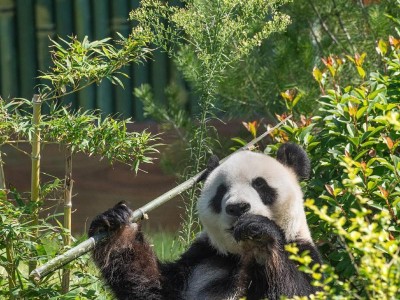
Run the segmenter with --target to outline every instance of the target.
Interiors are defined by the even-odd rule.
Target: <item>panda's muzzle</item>
[[[239,202],[241,203],[228,204],[225,208],[226,213],[231,216],[238,217],[239,217],[250,210],[250,204],[245,202]]]

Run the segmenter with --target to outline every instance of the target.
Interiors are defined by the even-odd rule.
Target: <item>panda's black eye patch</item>
[[[258,178],[253,179],[251,184],[253,188],[257,191],[261,199],[265,205],[269,205],[273,204],[277,197],[277,190],[269,186],[265,179],[261,177],[256,177]]]
[[[209,205],[213,211],[213,212],[217,214],[221,213],[221,203],[223,198],[227,191],[227,187],[223,184],[220,184],[217,189],[216,193],[212,199],[210,201]]]

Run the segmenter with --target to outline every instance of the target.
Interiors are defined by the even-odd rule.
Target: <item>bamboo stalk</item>
[[[69,147],[67,150],[65,166],[65,171],[64,194],[64,231],[65,229],[64,238],[64,247],[71,247],[71,223],[72,215],[71,217],[72,207],[72,190],[73,186],[72,173],[72,152]],[[70,269],[67,267],[65,267],[62,272],[62,284],[61,282],[62,293],[65,294],[69,291],[70,281]]]
[[[40,281],[45,276],[93,249],[95,245],[109,235],[108,233],[99,233],[90,238],[71,249],[49,261],[42,266],[34,270],[30,273],[30,277],[35,281]],[[146,204],[140,208],[133,211],[130,221],[135,222],[147,218],[147,213],[172,199],[176,196],[187,190],[199,181],[206,170],[204,170],[167,192]],[[252,149],[253,146],[268,135],[273,131],[283,125],[286,121],[292,117],[291,115],[276,125],[235,152]],[[229,158],[232,154],[220,161],[222,163]]]
[[[35,94],[32,99],[33,109],[32,123],[33,129],[33,133],[31,145],[32,145],[31,162],[31,202],[33,209],[31,218],[34,231],[31,238],[31,242],[36,242],[38,235],[38,230],[37,226],[39,221],[39,204],[40,196],[39,197],[40,184],[40,127],[39,127],[41,119],[41,105],[42,103],[39,95]],[[37,264],[37,260],[33,256],[29,262],[29,270],[30,272],[36,268]]]
[[[13,242],[7,241],[6,244],[6,252],[7,264],[6,271],[8,275],[8,284],[10,295],[10,299],[15,299],[15,297],[12,292],[17,285],[16,274],[16,268],[14,251]]]
[[[8,275],[8,285],[10,293],[10,299],[15,299],[15,298],[12,292],[13,290],[16,286],[16,269],[14,255],[13,243],[9,241],[6,240],[6,253],[7,267],[5,268]],[[2,155],[1,148],[0,146],[0,190],[6,190],[6,185],[4,171],[3,167],[4,163],[2,159]]]
[[[4,167],[3,169],[4,163],[2,159],[2,155],[1,148],[0,146],[0,190],[5,190],[6,188],[6,184],[4,172]]]

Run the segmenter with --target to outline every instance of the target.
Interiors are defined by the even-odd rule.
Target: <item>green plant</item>
[[[31,258],[31,252],[32,248],[36,248],[36,254],[35,259],[40,263],[45,262],[48,258],[53,256],[60,251],[60,245],[62,245],[62,236],[59,234],[65,231],[61,226],[50,225],[50,221],[58,216],[51,216],[45,219],[39,219],[37,225],[33,225],[30,221],[30,216],[34,208],[30,201],[14,191],[7,195],[3,189],[0,198],[0,235],[5,238],[0,239],[0,252],[1,260],[0,265],[7,273],[0,276],[0,299],[56,299],[61,297],[61,283],[60,279],[61,275],[61,270],[52,276],[47,277],[44,281],[37,285],[29,281],[28,262]],[[88,299],[106,299],[105,296],[104,288],[96,284],[97,279],[94,275],[93,269],[87,263],[88,258],[86,257],[75,262],[68,267],[71,271],[71,279],[70,289],[67,293],[63,295],[63,299],[74,299],[78,296]],[[32,232],[38,230],[38,238],[31,240]],[[13,196],[16,203],[12,203],[7,197]]]
[[[46,199],[47,194],[61,188],[61,180],[56,179],[51,184],[41,184],[40,173],[40,151],[44,144],[55,143],[65,147],[67,154],[67,165],[71,166],[73,154],[80,152],[108,159],[112,163],[118,161],[130,165],[137,173],[140,164],[152,162],[151,154],[156,152],[156,137],[146,132],[128,132],[127,125],[131,120],[119,120],[96,111],[72,111],[58,102],[62,97],[80,90],[93,83],[99,83],[104,79],[108,79],[117,84],[121,84],[117,76],[126,76],[118,70],[129,62],[138,62],[150,52],[145,46],[149,40],[138,32],[131,36],[116,42],[120,47],[115,47],[108,43],[109,39],[91,42],[86,37],[82,42],[74,38],[62,41],[63,45],[53,41],[52,59],[54,67],[49,71],[42,74],[41,79],[50,81],[49,85],[42,84],[39,89],[39,94],[35,95],[32,102],[25,99],[0,100],[0,146],[9,145],[18,149],[20,144],[27,143],[32,144],[32,152],[30,156],[32,161],[32,180],[30,198],[24,199],[18,191],[9,192],[6,188],[5,179],[1,163],[0,218],[0,234],[6,238],[0,241],[0,266],[6,271],[0,274],[1,295],[9,298],[55,299],[61,296],[65,299],[75,299],[80,295],[89,299],[100,299],[101,289],[93,288],[96,277],[86,273],[89,268],[87,264],[81,260],[68,267],[64,267],[60,274],[51,274],[38,284],[29,280],[29,273],[40,263],[46,260],[60,250],[64,250],[72,246],[71,225],[71,200],[69,196],[72,192],[71,184],[66,190],[64,199],[65,211],[64,228],[55,216],[50,216],[59,226],[50,225],[48,221],[39,217]],[[64,183],[65,188],[71,181],[72,168],[68,166]],[[42,105],[48,105],[50,113],[41,113]]]
[[[375,49],[376,41],[391,34],[396,23],[395,18],[390,18],[386,15],[399,16],[398,0],[372,1],[320,0],[322,1],[297,0],[282,7],[282,11],[291,17],[291,23],[283,34],[273,34],[269,39],[265,40],[253,55],[249,56],[229,74],[230,79],[221,87],[221,96],[223,105],[229,107],[229,113],[242,115],[245,111],[252,117],[269,117],[271,122],[274,113],[278,113],[284,109],[284,104],[280,98],[281,91],[289,90],[296,87],[311,99],[317,98],[319,94],[318,87],[313,84],[313,79],[310,73],[305,74],[304,70],[311,70],[321,57],[327,57],[333,53],[343,56],[358,52],[365,52],[369,58],[366,62],[369,66],[378,67],[380,63]],[[319,108],[311,101],[300,101],[296,108],[298,111],[311,113]],[[350,85],[357,76],[356,70],[346,66],[346,72],[342,72],[340,79]]]
[[[215,142],[210,133],[215,131],[207,122],[214,117],[220,108],[219,95],[222,87],[229,79],[229,74],[246,58],[251,55],[270,34],[284,30],[289,22],[289,17],[279,12],[280,5],[288,1],[260,1],[256,0],[246,1],[233,0],[225,1],[200,1],[186,0],[177,5],[169,4],[156,0],[143,0],[139,8],[131,13],[131,19],[138,21],[140,27],[146,35],[151,36],[154,43],[174,58],[178,68],[197,94],[199,98],[195,122],[187,122],[187,135],[189,159],[191,167],[186,170],[184,177],[188,178],[200,171]],[[189,245],[198,229],[199,225],[195,213],[195,201],[198,188],[193,188],[189,193],[185,202],[185,213],[181,236],[183,247]],[[157,116],[166,117],[167,121],[178,119],[160,112]],[[146,96],[145,91],[136,91]],[[150,107],[147,111],[157,112]]]
[[[380,57],[380,69],[367,75],[363,65],[364,55],[347,56],[347,60],[352,64],[359,76],[359,85],[343,85],[340,80],[341,62],[345,59],[325,58],[325,69],[321,71],[314,69],[314,76],[320,86],[322,93],[319,112],[311,118],[310,122],[301,122],[289,121],[290,125],[282,127],[283,133],[276,132],[275,138],[282,143],[286,137],[303,145],[309,153],[313,167],[313,175],[306,188],[306,197],[316,200],[306,202],[310,211],[308,219],[324,259],[332,267],[323,266],[322,271],[325,275],[323,291],[314,299],[396,299],[400,282],[399,234],[400,230],[400,126],[399,78],[400,70],[400,41],[391,36],[388,41],[380,40],[377,46]],[[304,269],[315,274],[315,278],[322,278],[315,269],[307,268],[307,259],[296,257]]]
[[[127,77],[127,75],[119,70],[124,66],[133,62],[139,62],[147,57],[150,53],[150,49],[146,47],[149,42],[149,37],[144,35],[139,31],[133,31],[129,37],[124,37],[118,33],[120,39],[114,41],[117,47],[110,43],[112,38],[107,38],[90,42],[86,36],[81,42],[73,36],[68,39],[59,38],[60,42],[52,40],[52,51],[51,51],[53,66],[50,71],[44,72],[39,78],[50,81],[50,85],[42,84],[40,91],[42,100],[45,101],[59,98],[78,91],[94,83],[100,84],[102,80],[107,79],[113,83],[124,87],[118,76],[122,76]]]

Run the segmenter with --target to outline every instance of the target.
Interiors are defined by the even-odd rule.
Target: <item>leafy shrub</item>
[[[41,219],[38,225],[33,226],[30,217],[34,209],[31,202],[14,192],[12,192],[15,202],[9,200],[4,190],[0,190],[0,237],[0,286],[0,299],[61,299],[74,299],[78,296],[85,299],[106,299],[106,293],[103,286],[98,284],[97,271],[87,263],[88,257],[86,256],[72,263],[69,267],[71,271],[71,281],[69,293],[61,294],[61,283],[59,279],[61,276],[61,270],[56,272],[53,276],[49,276],[37,285],[29,279],[28,263],[31,258],[32,248],[37,253],[35,258],[39,264],[46,262],[49,257],[53,257],[58,254],[60,250],[60,246],[63,242],[62,237],[63,228],[54,225],[54,218],[57,216],[52,215],[45,219]],[[39,232],[39,239],[32,240],[33,232],[37,229]]]
[[[31,192],[26,199],[24,194],[6,189],[6,180],[3,170],[2,152],[0,148],[0,297],[15,299],[104,299],[108,297],[102,285],[98,283],[97,271],[88,263],[88,258],[78,260],[59,271],[44,277],[39,283],[29,278],[29,274],[40,264],[73,246],[71,233],[72,179],[72,155],[79,152],[108,159],[111,163],[116,161],[126,163],[137,172],[141,163],[148,163],[152,161],[151,154],[157,151],[155,142],[158,138],[147,132],[128,132],[127,125],[131,120],[120,120],[107,116],[102,116],[100,112],[80,110],[73,112],[59,101],[62,97],[80,90],[94,83],[99,83],[104,79],[109,79],[112,83],[122,85],[118,76],[126,76],[119,69],[130,62],[138,62],[147,56],[149,49],[145,47],[149,40],[135,31],[131,36],[115,42],[120,46],[115,47],[108,43],[109,39],[91,42],[86,38],[81,42],[74,38],[62,41],[62,45],[53,41],[52,53],[53,67],[50,71],[42,73],[41,78],[51,82],[47,85],[40,85],[39,94],[34,96],[32,102],[25,99],[0,100],[0,146],[8,145],[19,149],[19,144],[31,144],[32,154],[21,151],[31,157],[32,163]],[[40,184],[40,149],[47,143],[56,143],[66,148],[66,172],[64,181],[57,178],[52,183]],[[55,214],[43,220],[44,204],[48,198],[48,193],[57,193],[61,201],[64,200],[64,225],[61,225]],[[49,113],[41,113],[42,103],[50,106]],[[64,183],[64,197],[60,196]]]
[[[289,139],[303,145],[311,157],[314,174],[306,187],[306,197],[314,200],[306,200],[306,206],[310,209],[309,222],[324,259],[330,267],[326,266],[322,267],[325,279],[315,270],[307,269],[307,259],[302,256],[294,256],[303,266],[304,270],[313,273],[315,278],[324,281],[324,291],[315,297],[321,299],[397,299],[400,282],[399,236],[400,232],[400,104],[399,99],[400,75],[400,40],[390,36],[388,41],[380,40],[376,49],[381,56],[381,69],[371,73],[368,78],[363,66],[365,55],[348,56],[344,59],[332,56],[324,59],[325,70],[321,71],[315,67],[313,74],[320,86],[322,92],[319,113],[309,119],[303,116],[299,122],[291,121],[275,133],[275,139],[282,143]],[[348,85],[339,84],[342,65],[349,62],[354,66],[359,76],[359,85]]]

